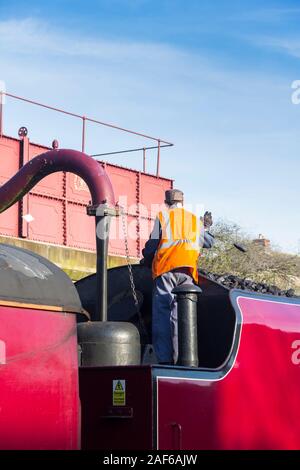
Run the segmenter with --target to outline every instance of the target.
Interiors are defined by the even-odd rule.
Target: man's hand
[[[204,227],[205,229],[209,229],[213,224],[213,221],[211,212],[206,211],[203,218]]]

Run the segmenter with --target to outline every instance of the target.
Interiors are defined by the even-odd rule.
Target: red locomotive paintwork
[[[300,304],[295,301],[278,301],[278,299],[248,297],[245,293],[237,296],[237,307],[242,316],[242,326],[237,353],[231,368],[218,377],[214,371],[199,372],[198,377],[191,379],[179,374],[175,377],[157,377],[158,403],[157,409],[158,431],[157,441],[159,449],[173,449],[175,439],[177,443],[180,436],[182,449],[300,449],[300,411],[299,407],[300,369],[295,352],[295,341],[300,340]]]
[[[231,294],[232,304],[236,312],[237,322],[231,350],[225,363],[217,369],[196,369],[170,366],[104,367],[82,369],[80,373],[80,383],[82,406],[82,432],[84,448],[103,449],[159,449],[164,450],[197,449],[219,450],[224,449],[300,449],[300,410],[298,405],[300,381],[300,302],[295,299],[284,299],[253,295],[234,290]],[[123,412],[112,406],[112,384],[114,379],[126,380],[126,402]],[[130,416],[127,408],[131,409]]]
[[[0,306],[0,391],[0,449],[78,449],[80,445],[80,423],[78,387],[78,373],[76,319],[75,315],[44,310]]]
[[[153,448],[153,411],[152,370],[150,366],[123,366],[121,367],[95,367],[81,368],[79,372],[80,380],[80,396],[82,407],[82,449],[101,449],[106,450],[111,449],[144,450]],[[113,380],[125,380],[125,406],[113,406]]]

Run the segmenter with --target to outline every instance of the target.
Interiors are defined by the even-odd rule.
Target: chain
[[[129,252],[128,239],[126,227],[126,223],[125,212],[123,208],[120,208],[121,210],[122,225],[123,229],[125,246],[125,251],[128,270],[131,289],[138,318],[141,331],[143,337],[146,341],[146,343],[149,343],[149,338],[147,330],[142,315],[140,311],[138,298],[137,296],[135,284],[133,275],[132,266],[130,260]]]
[[[126,223],[125,212],[123,208],[121,208],[121,213],[122,223],[124,238],[125,248],[125,252],[128,270],[131,289],[137,313],[140,315],[139,308],[139,303],[136,291],[133,274],[132,270],[132,266],[130,260],[129,252],[128,239],[126,227]]]

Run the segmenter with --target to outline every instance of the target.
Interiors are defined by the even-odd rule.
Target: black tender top
[[[12,301],[42,305],[57,306],[62,307],[67,311],[75,311],[80,312],[82,309],[81,302],[78,293],[71,280],[62,270],[48,260],[37,254],[30,251],[5,244],[0,244],[0,300]]]

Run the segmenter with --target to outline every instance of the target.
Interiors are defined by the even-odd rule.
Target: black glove
[[[206,211],[203,218],[204,227],[205,229],[209,229],[213,224],[213,221],[211,212]]]

